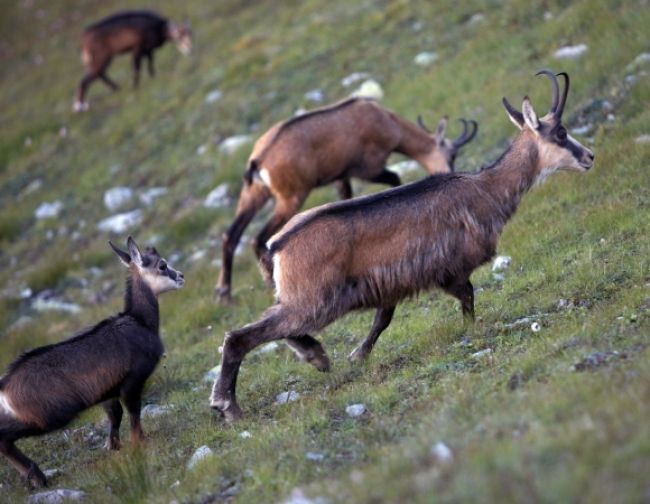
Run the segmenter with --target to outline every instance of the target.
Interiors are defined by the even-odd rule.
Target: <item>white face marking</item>
[[[8,415],[14,418],[17,418],[17,414],[13,408],[9,403],[8,399],[3,392],[0,392],[0,414],[5,413],[3,414]]]
[[[267,169],[266,168],[262,168],[259,172],[260,177],[263,182],[266,186],[270,188],[271,186],[271,181],[269,173]]]
[[[156,295],[171,290],[180,289],[184,282],[173,280],[169,277],[144,268],[139,268],[141,276],[147,284]]]
[[[277,253],[273,257],[273,266],[274,264],[273,273],[273,279],[275,287],[275,294],[277,299],[279,299],[281,294],[281,286],[280,282],[281,278],[281,266],[280,257]]]

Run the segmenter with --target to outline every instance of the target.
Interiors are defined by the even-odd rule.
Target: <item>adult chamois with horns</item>
[[[253,247],[258,259],[264,250],[266,241],[297,213],[313,188],[334,183],[342,200],[352,198],[351,177],[395,187],[401,184],[399,175],[386,169],[386,161],[392,152],[400,153],[416,161],[431,174],[453,172],[455,159],[459,149],[474,138],[478,125],[471,120],[472,129],[468,132],[468,122],[461,118],[464,128],[462,134],[454,140],[445,139],[446,117],[440,121],[434,133],[430,132],[418,116],[419,127],[369,99],[352,98],[327,107],[323,107],[274,125],[257,141],[249,158],[234,221],[223,235],[222,266],[216,291],[221,298],[230,300],[234,252],[244,231],[255,215],[272,196],[276,201],[271,218],[255,238]]]
[[[184,283],[184,274],[175,270],[152,248],[147,248],[143,254],[130,236],[127,242],[128,252],[108,243],[128,269],[123,311],[111,317],[67,340],[26,352],[12,363],[0,380],[0,451],[29,482],[36,486],[46,486],[46,477],[36,464],[13,444],[21,438],[44,434],[65,426],[81,412],[94,405],[101,403],[109,419],[110,429],[106,447],[112,450],[120,448],[119,430],[123,414],[122,401],[129,415],[131,443],[138,443],[143,437],[140,421],[141,395],[146,381],[154,370],[164,351],[159,332],[159,313],[158,296],[163,292],[181,288]]]
[[[470,277],[474,270],[494,256],[499,235],[509,218],[514,214],[522,196],[535,184],[551,173],[561,169],[585,172],[593,166],[594,154],[570,136],[561,121],[569,89],[569,76],[565,73],[556,74],[565,80],[561,95],[557,75],[546,69],[538,73],[547,76],[552,84],[552,101],[549,113],[539,119],[528,98],[524,98],[521,113],[504,98],[503,103],[510,119],[520,131],[514,141],[493,165],[477,173],[451,173],[432,176],[420,181],[361,198],[325,205],[297,215],[269,241],[268,253],[262,263],[275,282],[276,303],[264,312],[260,320],[226,334],[221,362],[221,372],[213,387],[210,404],[230,421],[242,416],[235,393],[237,375],[244,356],[259,344],[284,338],[297,355],[321,371],[329,371],[330,361],[321,343],[310,335],[352,310],[376,309],[375,319],[368,336],[351,354],[352,359],[364,359],[369,355],[380,334],[390,324],[397,302],[434,286],[457,298],[466,317],[474,317],[474,292]]]
[[[192,47],[191,31],[187,23],[177,24],[152,11],[123,11],[110,16],[86,28],[82,36],[81,49],[81,59],[87,70],[77,88],[73,110],[77,112],[87,110],[88,106],[85,97],[89,85],[99,77],[112,91],[118,90],[118,85],[108,77],[107,70],[114,56],[125,53],[133,53],[133,86],[138,87],[142,60],[147,59],[150,77],[154,77],[154,51],[170,40],[174,42],[181,53],[188,56]]]

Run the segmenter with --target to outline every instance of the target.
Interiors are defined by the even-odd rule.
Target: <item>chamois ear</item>
[[[435,136],[438,143],[440,143],[444,140],[445,136],[445,132],[447,125],[448,121],[448,117],[444,116],[439,122],[436,128]]]
[[[122,263],[126,266],[128,267],[130,264],[131,260],[131,256],[127,252],[122,250],[117,247],[109,240],[108,243],[109,245],[119,258]]]
[[[519,129],[523,129],[525,122],[522,113],[515,109],[504,96],[502,100],[503,105],[507,113],[509,118],[514,125]]]
[[[526,124],[529,128],[535,132],[537,132],[540,126],[540,124],[537,116],[528,97],[526,96],[523,101],[522,108],[522,113]]]
[[[139,249],[136,243],[130,235],[127,240],[127,244],[131,259],[136,265],[141,266],[142,264],[142,257]]]

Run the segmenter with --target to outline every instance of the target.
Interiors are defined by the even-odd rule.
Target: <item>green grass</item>
[[[46,3],[17,2],[0,7],[0,110],[0,369],[26,349],[60,340],[120,309],[123,271],[106,246],[107,239],[123,242],[126,236],[108,236],[97,231],[96,222],[109,215],[102,202],[104,191],[119,184],[140,190],[163,185],[171,190],[144,211],[144,223],[132,233],[141,244],[152,242],[186,274],[186,288],[161,298],[162,332],[168,354],[150,380],[143,401],[174,405],[173,414],[144,419],[147,446],[109,454],[100,449],[107,428],[100,408],[90,409],[64,431],[18,443],[43,469],[60,468],[51,486],[84,489],[92,502],[280,502],[298,487],[309,497],[323,496],[332,502],[642,502],[650,495],[646,474],[650,465],[650,338],[650,144],[634,141],[650,131],[650,63],[626,69],[639,53],[646,52],[650,10],[637,1],[528,2],[364,0],[357,2],[290,1],[157,2],[156,8],[173,18],[189,15],[195,36],[195,52],[185,59],[169,46],[157,52],[157,78],[143,76],[139,90],[132,90],[129,58],[116,58],[109,73],[123,88],[114,94],[97,82],[89,90],[90,112],[76,115],[70,112],[74,88],[82,74],[78,43],[83,25],[134,2],[59,0]],[[273,299],[258,273],[250,246],[235,261],[233,306],[219,305],[213,298],[221,236],[235,209],[204,209],[202,200],[212,188],[225,181],[236,197],[250,145],[230,156],[220,153],[215,139],[243,133],[257,134],[309,104],[303,93],[321,87],[329,102],[348,96],[339,80],[356,70],[369,72],[384,86],[384,104],[412,120],[420,113],[430,125],[447,114],[456,133],[458,116],[479,121],[479,136],[460,154],[456,167],[472,171],[494,160],[516,133],[499,102],[504,95],[516,106],[527,93],[541,116],[549,103],[548,83],[533,74],[543,66],[570,73],[572,81],[565,119],[571,129],[582,117],[594,127],[582,140],[596,151],[596,167],[586,175],[559,173],[527,195],[503,234],[498,251],[514,258],[503,282],[494,281],[487,266],[475,272],[477,322],[464,326],[456,300],[433,292],[401,304],[366,365],[352,366],[345,357],[368,331],[373,314],[350,314],[320,334],[334,365],[326,376],[295,360],[288,348],[248,356],[241,370],[238,393],[247,418],[235,426],[225,425],[207,406],[211,383],[203,383],[203,374],[217,363],[224,332],[253,321]],[[47,288],[84,307],[82,314],[36,313],[13,293],[28,285],[35,293]],[[0,461],[0,501],[21,502],[30,492],[5,460]],[[586,43],[589,51],[580,60],[556,61],[551,54],[562,45]],[[42,201],[63,201],[60,218],[38,221],[32,215]],[[581,371],[573,367],[595,352],[611,352],[604,365]],[[191,454],[205,444],[216,454],[192,470],[185,468]],[[412,64],[415,54],[434,49],[440,60],[425,69]],[[453,461],[441,464],[430,450],[440,440],[452,449]],[[306,207],[335,199],[332,187],[313,192]],[[276,406],[275,395],[291,388],[302,395],[297,402]],[[348,418],[344,407],[361,401],[369,410],[361,419]],[[530,316],[543,326],[537,334],[527,324],[509,325]],[[223,92],[221,100],[206,105],[205,96],[215,88]],[[380,186],[355,183],[355,193],[377,191]],[[478,360],[471,355],[489,347],[493,352]],[[306,459],[307,451],[324,455],[320,462]],[[260,216],[246,233],[252,234],[263,224]],[[196,250],[208,251],[202,259],[189,260]],[[479,11],[486,18],[474,24],[468,22]]]

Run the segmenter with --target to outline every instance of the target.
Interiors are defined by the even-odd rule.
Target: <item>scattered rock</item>
[[[360,87],[355,90],[350,96],[357,97],[361,97],[375,99],[380,101],[383,97],[383,90],[380,84],[374,80],[370,79],[363,82]]]
[[[60,138],[66,138],[68,135],[68,128],[64,126],[61,126],[59,130],[59,134]]]
[[[316,102],[320,102],[324,101],[325,97],[325,94],[323,90],[319,89],[314,89],[305,93],[304,98],[310,101]]]
[[[558,309],[564,310],[565,309],[569,309],[573,307],[573,302],[563,298],[559,298],[561,299],[558,302]]]
[[[194,468],[198,463],[210,457],[214,454],[213,450],[208,447],[207,445],[203,445],[196,450],[191,457],[187,464],[187,468],[190,469]]]
[[[204,382],[211,383],[215,381],[218,377],[220,373],[221,369],[221,365],[217,365],[204,374],[203,380]]]
[[[20,330],[24,328],[30,324],[33,320],[33,318],[28,316],[21,316],[7,328],[7,332],[9,333]]]
[[[454,456],[452,450],[443,442],[439,441],[431,447],[431,453],[436,459],[439,463],[443,464],[447,464],[453,461]]]
[[[78,305],[74,303],[69,303],[53,297],[45,298],[41,297],[37,297],[31,304],[32,309],[39,312],[56,311],[60,311],[72,314],[79,314],[83,309]]]
[[[370,74],[366,72],[355,72],[345,77],[341,81],[341,85],[344,87],[349,87],[359,81],[367,79],[370,77]]]
[[[172,405],[161,406],[156,404],[148,404],[142,408],[141,413],[141,417],[146,418],[154,418],[168,413],[174,409],[174,406]]]
[[[260,347],[255,353],[261,354],[270,353],[275,351],[279,348],[279,344],[277,342],[273,341],[272,341]]]
[[[420,164],[413,160],[405,160],[400,162],[395,163],[387,167],[388,170],[398,174],[399,175],[403,175],[410,172],[420,169]]]
[[[188,257],[188,261],[191,262],[196,262],[202,259],[206,256],[207,252],[207,250],[203,249],[199,249],[193,253]]]
[[[31,137],[27,136],[24,141],[24,145],[25,147],[29,147],[31,146],[33,142]]]
[[[219,185],[210,192],[206,197],[204,201],[203,206],[207,208],[222,208],[228,206],[232,200],[229,196],[229,189],[228,184],[225,182]]]
[[[308,451],[310,452],[306,452],[305,457],[308,460],[316,462],[320,462],[320,461],[324,460],[325,456],[323,453]]]
[[[636,143],[650,143],[650,134],[645,134],[638,136],[635,140]]]
[[[500,282],[505,280],[505,276],[503,274],[499,273],[493,273],[492,275],[493,279]]]
[[[473,26],[484,21],[485,17],[486,16],[482,13],[476,13],[471,16],[467,22],[468,27],[469,26]]]
[[[359,417],[365,413],[366,409],[365,405],[359,403],[357,404],[348,405],[345,409],[347,415],[353,418],[355,418]]]
[[[491,348],[487,348],[482,350],[481,350],[472,354],[471,353],[471,357],[475,359],[479,359],[489,355],[493,352]]]
[[[543,17],[544,21],[549,21],[553,19],[554,17],[553,13],[549,11],[545,11],[547,12],[544,12]]]
[[[299,393],[293,390],[282,392],[276,395],[276,404],[285,404],[291,402],[297,401],[300,397]]]
[[[111,212],[115,212],[133,200],[134,192],[130,187],[115,187],[105,191],[103,199],[105,207]]]
[[[206,95],[205,99],[205,103],[210,104],[211,104],[219,100],[223,95],[223,94],[220,90],[216,89],[211,91]]]
[[[537,322],[533,322],[531,325],[531,330],[536,333],[540,331],[541,329],[541,325]]]
[[[219,147],[220,151],[226,155],[230,155],[237,151],[243,146],[250,143],[252,140],[252,136],[243,134],[245,135],[237,135],[229,137],[222,141]]]
[[[601,352],[597,351],[585,357],[577,363],[572,366],[575,371],[593,371],[600,367],[605,365],[615,359],[623,359],[627,358],[627,354],[616,351],[611,351]]]
[[[239,435],[239,437],[243,439],[247,439],[252,437],[252,435],[249,431],[245,430],[246,431],[242,431]]]
[[[506,270],[511,265],[512,259],[510,256],[497,256],[493,262],[492,271],[495,272]]]
[[[63,208],[63,203],[59,200],[50,203],[48,202],[41,203],[34,213],[35,218],[40,220],[50,218],[56,218],[60,212]]]
[[[593,124],[589,123],[585,124],[585,125],[573,128],[571,131],[572,134],[579,135],[584,135],[590,132],[593,128]]]
[[[199,146],[198,146],[196,150],[196,154],[199,156],[203,156],[207,151],[207,145],[203,144]]]
[[[34,180],[27,185],[21,192],[19,196],[21,198],[22,198],[39,190],[40,190],[43,185],[43,181],[39,178]]]
[[[638,55],[626,68],[627,72],[632,72],[637,70],[644,65],[650,62],[650,53],[645,52]]]
[[[168,188],[164,187],[154,187],[140,192],[139,197],[140,202],[146,206],[151,206],[156,199],[168,193]]]
[[[289,498],[281,504],[328,504],[329,501],[323,497],[310,498],[306,497],[303,491],[299,488],[293,489]]]
[[[84,500],[86,496],[85,492],[79,490],[65,489],[57,489],[50,491],[42,492],[31,495],[28,500],[28,504],[59,504],[65,501],[77,501]]]
[[[587,52],[588,48],[586,44],[578,44],[576,45],[563,47],[555,51],[554,56],[557,59],[576,59],[582,56]]]
[[[437,61],[439,57],[437,53],[433,52],[421,52],[415,56],[414,61],[415,64],[422,67],[426,67]]]
[[[141,210],[137,209],[130,212],[120,213],[104,219],[97,224],[97,230],[105,232],[109,232],[117,234],[121,234],[128,230],[141,224],[143,218]]]

